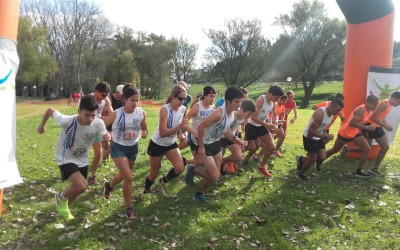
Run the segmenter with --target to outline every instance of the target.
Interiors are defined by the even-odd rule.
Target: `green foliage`
[[[174,38],[172,40],[176,47],[173,53],[172,59],[170,61],[171,64],[178,81],[182,80],[185,81],[189,81],[189,76],[193,79],[192,72],[195,65],[196,54],[199,46],[196,44],[189,44],[187,40],[182,37],[181,36],[179,40]]]
[[[260,78],[266,72],[269,45],[261,33],[261,21],[257,19],[247,21],[238,19],[233,19],[226,21],[224,30],[217,30],[209,29],[206,35],[210,38],[213,45],[208,50],[206,56],[208,63],[207,67],[213,70],[215,75],[223,78],[226,85],[242,86],[246,87]]]
[[[104,79],[105,80],[116,85],[128,82],[136,84],[138,87],[140,80],[135,77],[137,70],[135,64],[135,56],[133,52],[133,30],[125,28],[113,37],[112,44],[105,53],[107,57]]]
[[[19,70],[17,76],[17,83],[23,82],[24,83],[33,83],[44,84],[50,76],[54,75],[57,70],[56,63],[50,52],[50,49],[47,38],[47,31],[45,27],[40,25],[35,25],[29,16],[19,17],[18,43],[17,48],[20,60]]]
[[[310,1],[308,0],[302,0],[293,4],[293,8],[290,14],[281,14],[276,20],[275,24],[287,32],[276,42],[291,46],[290,50],[291,54],[284,53],[280,54],[275,51],[275,55],[288,57],[281,61],[289,63],[288,69],[293,70],[292,72],[283,71],[288,75],[292,77],[293,81],[297,81],[302,84],[305,94],[301,106],[304,107],[308,106],[312,93],[317,81],[324,80],[324,76],[331,78],[337,75],[341,75],[344,55],[344,44],[346,32],[346,26],[345,22],[327,17],[325,8],[322,2],[317,0]],[[275,43],[276,51],[285,47]],[[284,39],[285,35],[288,38]]]

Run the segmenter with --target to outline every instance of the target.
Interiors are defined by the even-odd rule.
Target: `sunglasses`
[[[179,101],[183,101],[187,98],[186,97],[182,97],[178,96],[177,98]]]

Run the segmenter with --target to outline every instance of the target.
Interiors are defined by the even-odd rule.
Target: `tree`
[[[135,43],[134,53],[136,54],[136,64],[140,74],[140,78],[141,86],[147,98],[154,98],[158,99],[163,96],[167,86],[171,85],[171,75],[172,69],[169,63],[175,50],[175,46],[173,40],[168,40],[162,35],[159,36],[154,34],[147,35],[143,33],[138,33],[138,37]]]
[[[111,44],[108,48],[107,54],[106,71],[103,79],[116,85],[128,82],[133,83],[138,87],[141,80],[136,77],[138,73],[135,64],[135,57],[132,48],[134,44],[133,33],[131,29],[125,27],[120,30],[111,40]]]
[[[217,74],[223,78],[227,86],[233,85],[238,86],[247,86],[259,79],[267,71],[269,44],[261,33],[261,21],[257,19],[246,21],[239,19],[233,19],[225,22],[225,26],[226,30],[216,30],[210,29],[205,33],[211,40],[213,45],[208,49],[205,57],[208,61],[207,68],[212,68]]]
[[[54,75],[57,70],[56,63],[50,52],[50,50],[47,38],[47,32],[46,28],[40,25],[34,25],[30,17],[24,16],[26,17],[20,17],[18,32],[18,41],[17,48],[20,60],[19,70],[17,76],[17,88],[22,90],[23,95],[27,96],[29,85],[35,86],[34,94],[36,95],[36,87],[41,94],[43,90],[42,87],[47,81],[50,76]]]
[[[328,17],[323,3],[317,0],[310,2],[307,0],[302,0],[293,4],[293,10],[288,14],[282,14],[276,20],[275,24],[281,27],[285,32],[282,36],[287,36],[295,50],[293,57],[293,62],[296,66],[296,70],[293,74],[295,80],[301,80],[305,92],[302,102],[301,107],[307,107],[317,81],[322,80],[323,75],[339,69],[343,66],[344,50],[344,45],[346,30],[346,23],[335,18],[332,19]]]
[[[67,87],[71,91],[77,90],[79,84],[91,78],[95,75],[102,75],[105,73],[97,71],[105,66],[100,67],[96,64],[89,65],[85,60],[95,58],[103,48],[102,44],[111,36],[113,31],[111,24],[103,14],[99,6],[88,0],[70,0],[66,1],[48,0],[25,0],[21,6],[21,14],[27,16],[31,16],[36,24],[43,25],[48,31],[48,39],[50,44],[51,52],[56,60],[59,68],[59,71],[54,82],[63,86],[72,85]]]
[[[199,46],[196,44],[189,44],[187,40],[182,37],[179,40],[174,38],[172,40],[175,44],[176,47],[170,62],[173,68],[173,70],[176,76],[178,81],[182,80],[187,82],[187,79],[192,70],[195,65],[196,54]]]

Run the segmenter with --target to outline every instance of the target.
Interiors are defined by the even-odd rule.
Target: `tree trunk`
[[[315,83],[314,84],[310,83],[308,86],[306,82],[303,82],[304,91],[304,95],[302,101],[301,108],[307,108],[309,104],[309,103]]]

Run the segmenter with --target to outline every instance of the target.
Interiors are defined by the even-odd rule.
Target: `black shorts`
[[[352,141],[357,137],[362,136],[361,132],[360,134],[359,132],[355,137],[351,138],[345,138],[343,137],[338,133],[337,137],[341,140],[347,143],[347,142],[351,142]]]
[[[198,150],[198,145],[197,145],[193,142],[194,141],[190,139],[189,144],[191,151],[193,151],[197,152]]]
[[[220,151],[221,153],[221,145],[220,140],[219,140],[215,142],[210,144],[206,144],[204,145],[205,149],[205,152],[206,156],[212,156],[217,155]]]
[[[226,147],[234,144],[235,143],[230,140],[226,138],[222,138],[220,139],[221,147],[224,148]]]
[[[373,139],[378,139],[384,136],[385,134],[385,132],[383,128],[381,127],[376,127],[374,131],[371,131],[363,130],[363,134],[366,135],[367,138],[372,140]]]
[[[303,135],[303,146],[305,150],[309,153],[314,153],[314,154],[318,152],[319,150],[324,149],[325,149],[325,144],[323,140],[322,139],[316,140],[314,140],[310,138],[308,138]]]
[[[256,140],[257,138],[267,134],[270,133],[268,129],[266,127],[262,126],[258,127],[253,125],[249,123],[247,125],[246,123],[245,129],[246,139],[249,140]]]
[[[169,146],[162,146],[155,143],[151,140],[150,140],[147,151],[147,154],[154,157],[158,157],[163,155],[170,150],[177,148],[178,148],[177,142]]]
[[[78,167],[76,164],[72,163],[65,163],[67,164],[59,165],[59,167],[62,181],[69,179],[70,176],[76,172],[80,172],[85,179],[87,178],[88,170],[88,166],[82,167]]]

